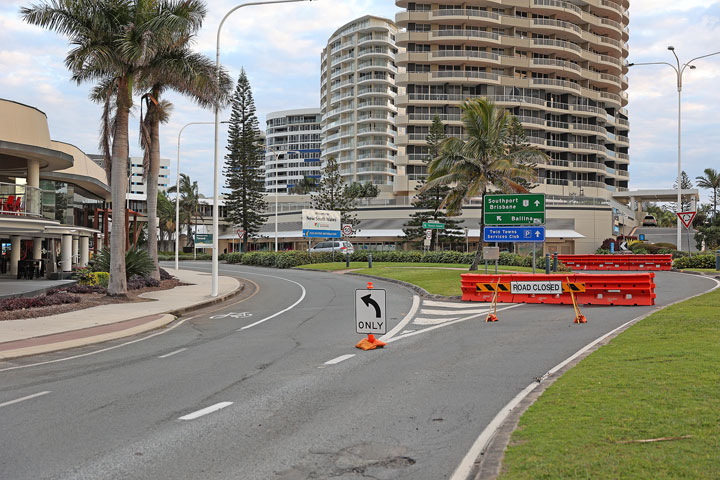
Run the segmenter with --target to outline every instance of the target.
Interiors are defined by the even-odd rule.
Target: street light
[[[190,125],[207,124],[212,124],[215,122],[190,122],[183,126],[178,133],[177,150],[177,159],[176,186],[176,190],[175,235],[175,269],[179,271],[179,206],[180,192],[179,188],[180,172],[180,145],[181,135],[184,129]],[[223,121],[219,123],[230,123],[227,121]]]
[[[695,69],[696,67],[690,63],[700,59],[720,54],[720,51],[696,57],[681,65],[681,63],[677,54],[676,54],[674,46],[667,46],[668,50],[672,52],[676,60],[676,65],[666,62],[657,62],[629,63],[628,67],[648,65],[668,65],[675,71],[677,78],[678,102],[678,155],[677,200],[678,214],[681,209],[682,199],[682,178],[681,155],[681,113],[682,83],[683,75],[686,68]],[[678,215],[677,220],[677,249],[682,250],[681,239],[682,226],[680,217]]]
[[[214,112],[215,116],[214,147],[214,162],[213,211],[213,239],[212,262],[212,285],[211,296],[216,297],[219,295],[219,260],[218,252],[219,244],[218,240],[219,230],[219,180],[218,157],[219,114],[219,98],[215,100]],[[293,3],[313,0],[268,0],[270,1],[250,2],[238,5],[229,10],[222,19],[218,27],[216,43],[216,84],[219,88],[220,80],[220,36],[222,27],[227,18],[234,12],[242,7],[260,5],[287,3]]]
[[[275,167],[276,171],[275,180],[275,219],[275,252],[278,252],[278,188],[277,173],[279,159],[278,158],[278,154],[286,154],[295,153],[299,154],[303,152],[295,150],[285,151],[277,151],[269,150],[274,155],[275,159]]]

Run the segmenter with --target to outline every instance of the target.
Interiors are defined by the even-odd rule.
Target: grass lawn
[[[681,270],[686,271],[692,271],[706,273],[716,273],[720,274],[720,271],[719,271],[714,268],[687,268]]]
[[[443,267],[448,268],[461,268],[468,269],[470,265],[460,264],[428,263],[414,263],[392,262],[373,262],[373,267],[412,267],[435,268]],[[334,262],[310,264],[300,266],[297,268],[331,271],[345,270],[347,268],[345,261],[340,262]],[[350,269],[360,269],[367,268],[368,264],[367,262],[350,262]]]
[[[470,265],[462,264],[432,263],[415,263],[393,262],[373,262],[373,271],[377,268],[392,267],[411,268],[415,269],[420,268],[460,268],[467,270]],[[302,265],[296,268],[329,271],[346,270],[346,264],[343,260],[342,262],[334,262],[311,264]],[[498,268],[499,271],[525,272],[532,272],[532,267],[507,266],[501,265]],[[350,269],[366,269],[368,264],[365,262],[350,262]],[[494,273],[494,264],[488,264],[488,274]],[[484,264],[481,264],[478,273],[484,273]],[[542,273],[545,271],[538,264],[537,272]]]
[[[663,310],[640,322],[588,357],[554,383],[522,417],[506,454],[501,480],[522,479],[635,479],[720,478],[720,312],[720,289]],[[684,436],[692,438],[648,443],[619,443],[636,440]]]
[[[419,286],[432,294],[450,296],[461,295],[461,279],[460,275],[465,272],[461,271],[433,268],[399,268],[390,266],[376,267],[375,263],[372,269],[363,269],[356,272],[404,281]]]

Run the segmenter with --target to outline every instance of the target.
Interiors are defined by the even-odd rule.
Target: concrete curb
[[[61,341],[53,343],[30,346],[0,352],[0,360],[5,360],[75,348],[118,339],[142,333],[163,327],[176,320],[175,315],[165,314],[160,314],[152,317],[159,317],[142,324],[114,332],[88,336],[75,339]],[[28,340],[40,340],[45,337],[36,337]],[[47,337],[59,336],[64,334],[54,334]],[[86,329],[82,329],[77,331],[80,332]],[[64,333],[71,333],[72,331]]]
[[[173,322],[179,317],[188,313],[232,299],[244,291],[245,283],[239,282],[239,286],[231,292],[216,298],[185,307],[157,314],[160,318],[155,319],[143,324],[105,334],[96,335],[41,345],[20,348],[12,350],[0,351],[0,360],[4,360],[52,352],[115,340],[144,333],[164,327]],[[46,337],[60,336],[74,331],[69,331],[50,335]],[[109,325],[136,320],[143,317],[136,317]],[[42,335],[26,340],[43,339]],[[78,332],[88,329],[79,329]]]

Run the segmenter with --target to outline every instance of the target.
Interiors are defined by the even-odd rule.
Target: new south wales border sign
[[[493,194],[491,195],[486,195],[483,208],[484,225],[514,225],[518,226],[531,225],[544,225],[546,220],[545,203],[545,194]]]

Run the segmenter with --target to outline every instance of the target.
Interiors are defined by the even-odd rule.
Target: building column
[[[42,258],[42,243],[43,239],[38,237],[34,237],[33,240],[33,246],[32,259],[37,260]]]
[[[61,240],[61,268],[62,272],[68,272],[72,271],[72,263],[73,241],[72,235],[67,234],[63,234]]]
[[[10,271],[11,275],[16,276],[18,273],[18,264],[20,260],[21,248],[21,237],[16,235],[10,237],[11,239],[10,267]]]
[[[89,262],[89,237],[83,235],[80,239],[80,260],[79,267],[86,267]]]
[[[39,160],[33,159],[27,159],[27,176],[26,180],[29,187],[39,188],[39,169]]]
[[[73,255],[72,259],[73,265],[77,265],[79,262],[79,237],[73,237],[72,244],[72,255]]]

